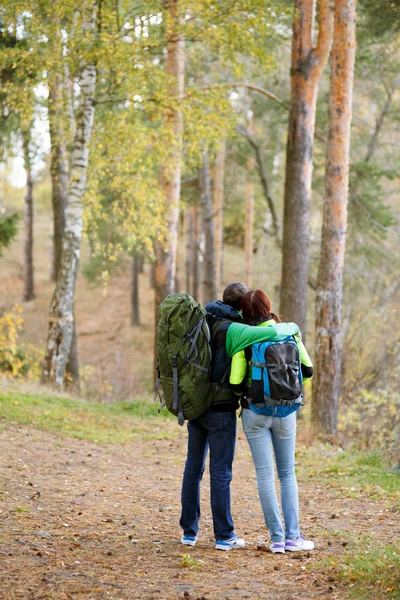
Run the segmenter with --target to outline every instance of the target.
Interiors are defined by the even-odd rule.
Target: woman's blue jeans
[[[216,541],[227,540],[233,537],[234,526],[231,514],[230,491],[230,484],[232,477],[232,466],[234,455],[236,435],[236,412],[212,412],[208,410],[197,419],[188,422],[188,450],[183,479],[181,499],[182,509],[180,524],[185,535],[193,537],[197,536],[199,527],[200,509],[200,484],[205,468],[205,464],[208,448],[210,449],[210,471],[211,505],[215,537]]]
[[[257,414],[249,409],[244,409],[242,413],[243,428],[250,447],[257,476],[258,491],[266,525],[269,530],[273,542],[282,541],[286,538],[296,539],[300,535],[299,522],[298,490],[295,469],[296,412],[282,418]],[[275,488],[274,463],[272,453],[273,446],[278,476],[280,481],[281,502],[286,532],[284,531]]]

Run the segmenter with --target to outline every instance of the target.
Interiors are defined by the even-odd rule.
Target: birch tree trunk
[[[224,183],[225,169],[226,147],[226,138],[223,138],[220,142],[215,161],[214,180],[214,216],[215,238],[215,286],[218,294],[220,292],[222,276],[223,252],[224,215]]]
[[[203,152],[203,164],[200,175],[201,195],[201,204],[203,225],[205,240],[204,260],[203,281],[203,304],[216,300],[218,292],[216,285],[216,271],[215,248],[214,229],[213,208],[211,194],[210,172],[208,152]]]
[[[55,282],[60,268],[62,249],[62,242],[65,226],[65,211],[67,203],[68,191],[68,173],[65,149],[64,134],[62,123],[63,81],[62,77],[58,74],[50,71],[48,76],[49,98],[49,105],[48,109],[51,146],[51,162],[50,169],[52,188],[53,232],[53,247],[51,271],[51,279]]]
[[[307,291],[309,260],[309,231],[313,144],[317,95],[320,78],[327,61],[330,48],[333,28],[333,15],[331,7],[331,0],[319,0],[318,5],[319,36],[317,46],[313,48],[313,39],[315,0],[295,0],[295,14],[293,26],[292,60],[291,65],[291,96],[286,159],[286,173],[284,199],[283,250],[280,304],[280,311],[285,321],[296,321],[304,334],[306,330]]]
[[[61,263],[50,308],[47,344],[42,374],[42,382],[55,384],[58,388],[62,387],[73,335],[74,323],[74,305],[75,287],[78,270],[83,223],[83,196],[86,185],[90,141],[93,127],[95,108],[94,102],[96,78],[96,66],[82,58],[81,62],[79,107],[76,112],[76,132],[72,149],[70,175],[68,190],[68,203],[65,215],[65,229],[64,233]],[[82,29],[82,35],[83,39],[91,38],[90,45],[94,41],[97,7],[97,2],[85,8]]]
[[[29,301],[35,299],[34,288],[33,246],[33,182],[30,157],[29,152],[30,132],[23,132],[23,140],[24,160],[26,177],[26,181],[24,197],[24,251],[23,274],[23,301]]]
[[[249,157],[247,162],[248,172],[246,186],[245,222],[245,229],[244,233],[245,237],[244,243],[245,247],[245,271],[246,275],[245,280],[246,285],[251,289],[252,288],[253,268],[253,252],[254,248],[253,244],[254,228],[254,190],[253,173],[255,165],[254,157]]]
[[[334,37],[331,64],[331,72],[328,113],[329,123],[326,159],[325,199],[321,248],[316,301],[316,354],[315,375],[313,385],[312,421],[315,432],[336,435],[341,372],[342,337],[341,332],[341,316],[342,290],[347,212],[349,157],[354,67],[356,43],[356,0],[335,0]]]
[[[168,4],[166,19],[167,53],[166,64],[166,72],[169,77],[168,95],[170,104],[165,117],[165,125],[170,138],[169,142],[170,150],[162,174],[162,186],[166,200],[167,237],[165,241],[156,245],[155,297],[156,311],[158,321],[158,306],[166,296],[174,292],[177,260],[177,248],[179,225],[179,210],[181,178],[183,119],[179,104],[184,92],[184,39],[181,31],[182,25],[182,20],[179,14],[179,0],[171,0]]]

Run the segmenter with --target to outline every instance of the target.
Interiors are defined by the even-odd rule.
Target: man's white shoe
[[[239,538],[235,536],[228,540],[217,541],[216,544],[216,549],[221,550],[228,551],[245,547],[245,542],[243,539]]]

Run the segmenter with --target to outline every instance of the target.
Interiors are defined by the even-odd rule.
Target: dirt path
[[[309,480],[300,482],[303,533],[314,538],[317,549],[312,553],[273,555],[262,548],[267,538],[257,497],[254,473],[246,442],[240,434],[235,462],[233,492],[234,515],[237,533],[247,540],[247,549],[227,553],[217,552],[213,545],[211,516],[208,504],[208,477],[204,481],[202,527],[198,545],[188,550],[179,544],[179,496],[186,441],[185,432],[180,430],[171,438],[161,439],[164,433],[151,432],[136,443],[117,446],[100,446],[28,428],[8,426],[0,432],[0,594],[1,600],[76,599],[153,599],[232,600],[239,598],[287,600],[331,599],[347,597],[345,590],[334,576],[334,568],[321,569],[320,563],[323,558],[335,560],[348,550],[346,532],[369,533],[383,540],[389,533],[399,536],[399,523],[385,513],[382,519],[377,518],[378,507],[371,500],[346,498],[346,492]]]

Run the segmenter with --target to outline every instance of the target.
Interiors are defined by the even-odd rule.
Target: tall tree
[[[225,169],[226,147],[226,137],[222,138],[216,154],[214,173],[214,217],[215,239],[215,286],[218,294],[221,286],[223,258],[224,208],[224,183]]]
[[[280,312],[285,320],[297,322],[304,334],[306,329],[306,319],[309,254],[309,230],[313,145],[317,96],[320,79],[328,58],[331,43],[333,27],[333,14],[330,0],[318,0],[318,19],[319,29],[317,46],[313,44],[315,0],[295,0],[295,15],[293,25],[293,34],[291,68],[291,93],[286,160],[286,173],[284,199],[283,252],[280,303]]]
[[[247,173],[246,192],[245,219],[245,227],[244,231],[245,239],[245,281],[248,287],[252,288],[253,270],[253,255],[254,245],[253,241],[254,231],[254,187],[253,174],[255,165],[254,156],[249,156],[247,161],[248,175]]]
[[[141,265],[141,259],[138,254],[134,253],[132,261],[132,269],[131,292],[131,326],[140,326],[139,300],[139,276]]]
[[[342,287],[347,217],[348,180],[354,67],[356,43],[356,0],[335,0],[334,28],[328,113],[328,137],[326,153],[325,197],[321,249],[316,299],[316,372],[313,385],[312,422],[316,431],[335,435],[337,431],[338,406],[340,387],[342,343],[341,330]]]
[[[209,158],[208,153],[206,150],[203,154],[203,164],[200,173],[201,203],[203,226],[205,240],[204,257],[203,282],[203,303],[206,304],[216,299],[218,292],[216,285],[216,279],[215,275],[216,271],[215,250],[214,228],[213,209],[211,194],[211,188]]]
[[[174,291],[176,274],[179,219],[182,155],[183,119],[180,107],[180,101],[184,92],[184,39],[182,29],[182,18],[180,14],[180,0],[170,0],[167,5],[165,16],[166,22],[167,55],[165,69],[168,77],[168,101],[169,105],[165,117],[165,127],[169,137],[169,149],[162,172],[162,187],[165,194],[167,230],[166,239],[159,242],[156,247],[155,296],[155,307],[157,316],[159,305],[166,296]]]
[[[92,132],[95,110],[94,102],[97,70],[93,51],[96,34],[96,25],[98,1],[86,4],[82,10],[82,21],[81,25],[82,45],[88,44],[88,54],[82,56],[80,62],[80,91],[79,104],[76,114],[76,132],[73,143],[68,191],[68,202],[65,218],[65,226],[61,264],[56,283],[56,288],[51,302],[46,350],[42,374],[42,382],[52,383],[61,388],[63,384],[67,361],[69,357],[74,328],[74,309],[75,287],[78,270],[83,224],[83,195],[85,191],[89,156],[89,148]]]
[[[68,173],[65,148],[65,133],[63,129],[63,81],[62,77],[58,72],[54,72],[50,70],[48,74],[48,86],[49,92],[48,107],[49,125],[51,145],[50,156],[50,169],[52,188],[53,232],[53,245],[51,271],[51,277],[53,281],[56,281],[60,267],[62,251],[62,242],[65,225],[65,211],[67,202],[68,186]]]
[[[34,183],[32,174],[31,153],[30,145],[31,139],[31,132],[30,127],[22,130],[23,146],[24,161],[26,180],[24,198],[24,250],[23,273],[23,301],[29,301],[35,298],[34,289],[33,243],[33,189]]]

